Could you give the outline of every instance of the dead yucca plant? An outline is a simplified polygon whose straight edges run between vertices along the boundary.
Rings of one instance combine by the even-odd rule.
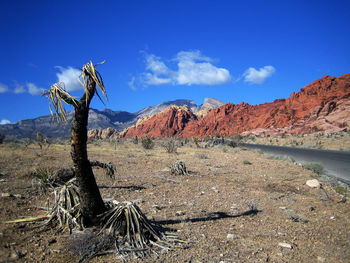
[[[70,232],[74,229],[82,230],[84,228],[80,211],[80,195],[76,183],[75,177],[61,187],[58,191],[56,190],[54,191],[55,201],[53,208],[49,211],[48,218],[43,224],[47,226],[51,225],[58,226],[60,231],[69,230]]]
[[[158,252],[155,250],[165,250],[167,251],[174,247],[173,243],[183,243],[183,241],[179,240],[176,235],[171,235],[165,232],[163,228],[149,221],[137,205],[131,202],[118,202],[114,200],[107,202],[109,209],[101,217],[101,221],[105,223],[101,232],[107,230],[112,233],[115,239],[115,252],[118,257],[124,260],[130,257],[140,257],[152,254]]]
[[[77,179],[73,178],[59,188],[54,190],[54,204],[52,208],[47,208],[48,214],[40,216],[21,219],[10,221],[4,223],[32,223],[45,220],[44,222],[38,226],[58,226],[60,231],[69,230],[70,232],[74,229],[83,230],[83,224],[81,215],[80,210],[80,196],[78,191],[78,187],[75,182]]]
[[[185,163],[182,161],[176,161],[171,167],[171,173],[175,175],[187,175],[188,173]]]

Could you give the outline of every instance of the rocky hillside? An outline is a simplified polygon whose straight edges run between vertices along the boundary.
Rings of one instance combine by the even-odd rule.
[[[290,97],[286,99],[280,99],[273,102],[254,106],[244,103],[236,105],[228,103],[216,109],[212,110],[202,118],[194,118],[189,109],[181,109],[173,108],[156,115],[149,119],[144,121],[141,125],[135,126],[122,133],[122,136],[129,137],[147,135],[158,137],[174,136],[189,137],[193,136],[201,137],[218,134],[225,136],[237,134],[272,134],[272,135],[300,133],[311,133],[320,131],[335,132],[350,129],[350,74],[346,74],[337,78],[335,77],[325,76],[302,88],[300,92],[296,93],[292,93]]]
[[[114,111],[109,109],[105,109],[101,111],[94,109],[90,109],[89,113],[88,128],[90,131],[89,136],[92,138],[99,138],[111,133],[111,129],[113,129],[113,136],[131,126],[136,124],[139,120],[148,118],[153,115],[163,111],[172,105],[189,107],[193,113],[199,112],[203,115],[206,110],[212,109],[223,105],[224,103],[218,100],[207,97],[202,105],[196,105],[194,101],[181,99],[172,101],[167,101],[155,106],[147,107],[137,112],[131,113],[124,111]],[[55,138],[57,137],[66,138],[70,137],[70,125],[63,123],[59,123],[49,115],[33,119],[23,120],[14,124],[0,125],[0,134],[7,136],[13,136],[19,138],[35,138],[37,131],[48,137]],[[73,112],[67,112],[67,118],[70,123],[73,117]]]
[[[172,106],[160,113],[154,115],[147,119],[142,121],[134,126],[127,129],[121,133],[121,137],[133,137],[137,136],[142,137],[146,135],[153,137],[172,137],[181,135],[186,126],[189,122],[198,121],[197,116],[190,110],[185,106],[180,107],[178,106]]]

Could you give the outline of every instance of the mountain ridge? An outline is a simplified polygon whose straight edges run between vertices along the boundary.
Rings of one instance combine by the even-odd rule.
[[[235,104],[227,103],[222,106],[212,110],[202,118],[188,120],[183,116],[191,116],[182,112],[177,112],[175,108],[154,116],[137,127],[135,125],[120,135],[124,137],[143,136],[148,135],[154,137],[164,137],[167,129],[172,129],[173,136],[186,137],[204,137],[218,134],[222,136],[229,136],[239,134],[249,135],[250,134],[262,135],[301,134],[324,131],[329,133],[343,131],[350,129],[350,74],[345,74],[338,77],[325,76],[307,85],[298,92],[293,92],[288,99],[278,99],[273,102],[256,105],[250,105],[246,103]],[[154,128],[154,123],[161,123],[164,125],[174,119],[183,121],[183,125],[176,125],[183,128],[174,131],[172,124],[159,130]]]
[[[202,105],[197,105],[193,100],[181,99],[163,102],[154,106],[148,106],[134,113],[120,110],[114,111],[110,109],[97,110],[92,108],[89,112],[88,130],[103,130],[109,128],[115,129],[116,131],[120,132],[129,127],[136,124],[140,119],[148,117],[160,112],[172,105],[183,106],[188,106],[193,112],[197,112],[207,106],[203,105],[208,101],[207,97]],[[51,115],[46,115],[35,118],[23,120],[13,124],[0,125],[0,134],[7,136],[13,136],[19,138],[35,138],[37,132],[39,132],[50,138],[70,138],[70,126],[66,123],[58,123]],[[74,112],[72,111],[67,112],[67,119],[71,124]],[[212,98],[208,98],[213,104],[220,105],[225,103]]]

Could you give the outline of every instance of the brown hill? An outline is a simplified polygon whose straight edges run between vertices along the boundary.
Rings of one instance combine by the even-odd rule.
[[[131,128],[123,135],[128,137],[148,135],[154,137],[170,137],[174,136],[189,137],[193,136],[198,137],[203,137],[218,134],[225,136],[244,133],[266,134],[301,133],[310,133],[319,131],[334,132],[349,129],[350,125],[350,74],[346,74],[337,78],[328,76],[323,77],[306,86],[297,93],[292,93],[288,99],[280,99],[273,102],[254,106],[244,103],[236,105],[228,103],[216,109],[212,110],[203,118],[198,120],[189,109],[181,109],[174,107],[154,116],[139,125]]]

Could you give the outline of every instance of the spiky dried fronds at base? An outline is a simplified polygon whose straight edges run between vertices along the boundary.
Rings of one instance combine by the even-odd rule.
[[[171,167],[171,173],[177,175],[186,175],[188,174],[186,166],[184,162],[182,161],[176,161]]]
[[[106,229],[114,235],[115,239],[115,252],[117,257],[124,260],[130,257],[141,257],[150,255],[153,253],[157,254],[157,250],[169,251],[178,244],[185,242],[180,240],[178,240],[176,235],[171,235],[165,232],[162,227],[151,222],[150,222],[137,205],[131,202],[123,202],[121,203],[114,200],[108,202],[107,205],[110,206],[107,212],[102,215],[101,220],[105,222],[102,231]]]
[[[78,229],[82,230],[84,228],[80,211],[80,197],[78,187],[75,182],[76,181],[75,177],[62,186],[62,188],[58,191],[54,190],[55,199],[55,203],[54,207],[50,211],[49,218],[44,224],[45,226],[54,225],[58,225],[60,231],[69,230],[70,232],[74,229]]]

